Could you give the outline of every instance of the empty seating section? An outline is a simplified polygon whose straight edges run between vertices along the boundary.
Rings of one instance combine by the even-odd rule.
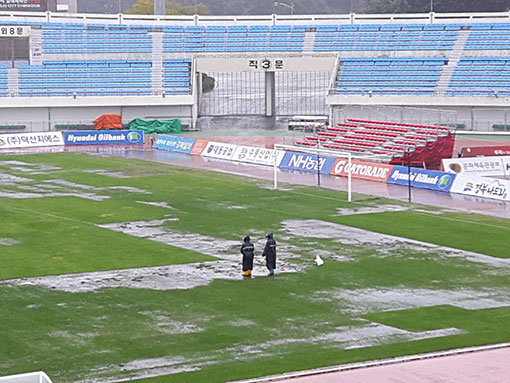
[[[8,93],[8,87],[7,68],[4,66],[0,66],[0,97],[7,97]]]
[[[435,142],[441,137],[447,137],[450,133],[448,127],[380,121],[357,119],[348,119],[346,123],[340,122],[331,127],[324,127],[313,135],[306,136],[301,140],[296,142],[297,145],[341,150],[363,155],[376,155],[380,158],[388,160],[402,157],[407,150],[413,151],[418,148],[424,147],[427,143]]]
[[[191,94],[191,85],[190,81],[191,77],[191,59],[165,59],[163,63],[163,87],[166,94],[173,95],[184,95]]]
[[[489,24],[491,23],[475,24],[477,23],[471,25],[471,29],[468,38],[465,43],[464,50],[510,50],[510,23],[497,23]]]
[[[267,26],[255,25],[251,26],[235,25],[233,26],[172,26],[164,27],[163,51],[167,53],[176,52],[287,52],[302,52],[306,26],[277,25]]]
[[[42,48],[44,54],[74,54],[97,53],[103,54],[114,53],[152,53],[152,38],[147,29],[140,26],[93,24],[46,23],[42,27]]]
[[[510,96],[510,57],[469,57],[461,59],[458,63],[450,80],[446,94],[452,96],[498,96]]]
[[[311,27],[316,31],[313,51],[317,52],[338,51],[390,51],[413,50],[451,50],[457,38],[458,32],[461,28],[461,24],[367,24],[363,25],[322,25]]]
[[[448,62],[448,57],[430,57],[429,55],[449,55],[454,46],[467,36],[463,50],[463,57],[457,64],[444,95],[450,96],[510,96],[510,57],[476,57],[476,50],[510,50],[510,22],[487,23],[381,24],[266,25],[155,25],[69,23],[5,20],[3,25],[27,25],[41,32],[43,65],[20,66],[19,91],[21,96],[73,94],[86,95],[151,94],[151,61],[152,57],[163,58],[163,88],[166,94],[182,95],[191,93],[190,75],[191,61],[181,57],[190,57],[194,53],[253,53],[308,52],[341,54],[335,89],[336,95],[427,95],[434,96],[443,69]],[[357,55],[357,52],[372,52],[372,56],[391,52],[408,51],[409,57],[380,58],[376,57],[342,57]],[[6,68],[0,67],[0,98],[10,93]],[[104,60],[77,61],[72,59],[88,54]],[[421,55],[418,51],[437,51]],[[120,57],[127,60],[112,60]],[[159,60],[154,66],[159,68]]]
[[[117,96],[140,95],[151,95],[152,64],[150,60],[78,60],[60,61],[46,61],[41,65],[24,65],[19,68],[19,94],[24,97],[37,96],[85,96]]]
[[[443,58],[395,58],[389,59],[367,58],[351,58],[342,60],[336,88],[336,94],[343,95],[433,95],[443,68],[447,59]]]

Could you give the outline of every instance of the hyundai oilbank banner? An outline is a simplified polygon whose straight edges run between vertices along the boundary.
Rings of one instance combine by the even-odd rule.
[[[246,146],[238,145],[233,155],[232,160],[242,162],[264,165],[274,166],[276,161],[276,166],[279,166],[283,157],[285,153],[284,151],[276,151],[273,149]]]
[[[473,157],[465,158],[443,159],[442,162],[445,173],[446,172],[461,174],[486,176],[495,175],[505,175],[505,170],[503,166],[503,160],[507,157],[495,156],[490,156],[486,157]]]
[[[120,130],[116,131],[80,131],[64,132],[65,145],[81,145],[104,144],[143,144],[144,136],[142,130]]]
[[[456,176],[455,174],[416,168],[411,168],[410,185],[414,187],[448,192],[451,187]],[[387,183],[402,185],[409,185],[409,181],[408,168],[403,166],[394,166],[387,180]]]
[[[237,146],[238,145],[225,143],[215,142],[208,142],[204,150],[202,151],[201,156],[210,157],[220,159],[226,159],[231,160]]]
[[[347,158],[338,158],[335,162],[331,170],[330,175],[343,176],[347,177],[350,169],[351,177],[361,179],[382,182],[386,182],[394,165],[366,162],[355,160],[351,160],[351,167],[349,170],[349,162]]]
[[[317,172],[319,167],[321,173],[329,174],[335,161],[335,158],[331,157],[318,156],[313,154],[308,154],[296,152],[286,152],[281,161],[280,167],[283,168],[295,170],[299,170],[309,172]]]
[[[153,148],[166,150],[189,154],[195,143],[195,139],[189,138],[180,137],[158,134],[157,138],[153,145]]]
[[[31,147],[58,146],[63,146],[64,144],[63,136],[61,132],[48,132],[44,133],[28,133],[8,134],[4,134],[0,135],[0,149]]]
[[[501,200],[509,201],[510,197],[509,193],[510,189],[510,181],[497,179],[488,177],[483,177],[472,175],[458,174],[449,192],[454,193]]]

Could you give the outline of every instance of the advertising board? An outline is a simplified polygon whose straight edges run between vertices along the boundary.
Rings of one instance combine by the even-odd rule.
[[[196,139],[192,149],[190,153],[190,155],[201,155],[207,145],[208,141],[206,140],[200,139]]]
[[[415,168],[411,168],[410,176],[411,186],[414,187],[448,192],[450,189],[457,174],[448,173],[437,171]],[[387,182],[391,184],[405,185],[409,185],[409,179],[408,168],[403,166],[393,166],[393,169],[388,177]]]
[[[509,193],[510,189],[510,181],[487,177],[482,177],[474,175],[458,174],[456,177],[450,190],[451,193],[455,193],[485,198],[488,198],[500,200],[509,201],[510,197]]]
[[[232,158],[234,161],[250,163],[263,165],[274,166],[275,162],[275,155],[276,155],[276,166],[279,166],[285,152],[281,151],[277,151],[276,154],[275,153],[274,149],[263,148],[238,145],[234,153]]]
[[[320,173],[329,174],[335,162],[335,158],[331,157],[319,156],[312,154],[293,152],[287,151],[283,157],[280,163],[280,168],[283,168],[308,172],[317,172],[320,168]]]
[[[26,11],[39,12],[43,12],[47,11],[47,0],[0,0],[0,11]]]
[[[46,132],[44,133],[26,133],[8,134],[4,134],[0,135],[0,149],[4,149],[28,147],[60,146],[63,146],[64,144],[63,136],[61,132]]]
[[[113,131],[76,131],[64,132],[65,145],[82,145],[105,144],[143,144],[144,138],[144,134],[142,130],[117,130]]]
[[[231,160],[235,151],[237,145],[225,143],[215,142],[208,142],[205,148],[201,154],[201,156],[214,158],[221,159],[227,159]]]
[[[443,167],[445,172],[461,174],[487,176],[505,175],[505,172],[503,166],[503,159],[506,157],[496,156],[488,156],[486,157],[475,157],[463,158],[443,159],[442,161]]]
[[[461,149],[461,157],[465,157],[488,156],[510,156],[510,146],[485,146],[481,147],[465,147]]]
[[[195,139],[190,138],[180,137],[158,134],[157,138],[153,145],[153,148],[189,154],[191,151],[195,143]]]
[[[361,179],[382,182],[386,182],[393,167],[393,165],[366,162],[357,160],[352,160],[351,173],[351,177]],[[349,172],[349,164],[347,158],[337,158],[331,170],[330,175],[343,176],[347,177]]]

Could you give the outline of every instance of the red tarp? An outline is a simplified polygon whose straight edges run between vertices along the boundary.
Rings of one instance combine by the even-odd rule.
[[[427,142],[425,146],[417,146],[414,151],[410,153],[411,167],[423,167],[424,163],[426,168],[436,170],[440,169],[442,158],[452,158],[453,151],[455,140],[455,135],[451,132],[446,136],[442,136],[438,137],[437,141]],[[409,154],[405,153],[402,157],[393,157],[390,164],[408,166],[408,158]]]
[[[99,117],[93,121],[96,130],[101,130],[122,129],[123,127],[121,121],[121,115],[119,114],[104,114]]]

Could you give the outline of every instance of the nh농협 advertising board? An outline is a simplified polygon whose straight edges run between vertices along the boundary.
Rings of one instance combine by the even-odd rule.
[[[195,139],[165,135],[159,134],[152,148],[166,150],[189,154],[191,151],[195,143]]]
[[[317,172],[320,168],[320,173],[329,174],[335,162],[335,158],[331,157],[319,156],[313,154],[294,152],[287,151],[283,157],[280,164],[280,168],[283,168],[308,172]]]
[[[449,191],[457,174],[448,173],[437,171],[415,168],[411,168],[411,172],[410,179],[412,187],[422,188],[441,191]],[[387,182],[391,184],[406,185],[406,187],[409,183],[408,167],[395,165],[388,178]]]
[[[116,131],[78,131],[64,132],[65,145],[82,145],[105,144],[143,144],[144,138],[144,134],[142,130],[120,130]]]

